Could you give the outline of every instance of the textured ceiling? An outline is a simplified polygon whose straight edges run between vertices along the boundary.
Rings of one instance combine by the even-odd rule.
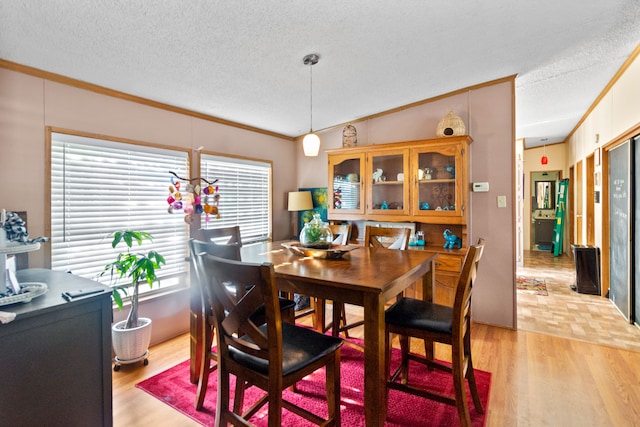
[[[2,59],[284,135],[297,137],[310,129],[310,69],[301,60],[308,53],[319,53],[321,61],[313,67],[313,129],[327,128],[486,81],[516,75],[516,132],[529,146],[563,140],[640,42],[640,0],[585,1],[581,0],[403,0],[308,0],[302,1],[196,0],[1,0],[0,5],[0,55]]]

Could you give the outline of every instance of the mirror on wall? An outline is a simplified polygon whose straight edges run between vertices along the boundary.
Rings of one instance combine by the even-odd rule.
[[[535,209],[555,209],[555,181],[535,181]]]

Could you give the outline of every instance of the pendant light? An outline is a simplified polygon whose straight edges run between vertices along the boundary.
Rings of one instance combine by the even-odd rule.
[[[543,156],[541,158],[541,164],[543,165],[547,165],[548,163],[548,157],[546,155],[546,145],[544,145],[543,154]]]
[[[315,54],[310,54],[303,57],[303,62],[305,65],[309,65],[310,69],[310,131],[303,139],[303,147],[305,156],[317,156],[319,151],[320,143],[320,139],[312,130],[312,120],[313,116],[312,111],[313,100],[312,91],[313,89],[312,68],[319,60],[319,55]]]

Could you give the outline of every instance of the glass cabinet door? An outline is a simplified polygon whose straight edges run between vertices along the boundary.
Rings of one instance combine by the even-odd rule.
[[[367,213],[383,216],[406,216],[409,212],[408,182],[409,178],[408,173],[409,169],[408,164],[409,152],[408,148],[398,150],[386,150],[369,154],[367,160],[367,176],[369,180],[367,200]]]
[[[464,177],[464,172],[462,158],[464,151],[461,144],[443,145],[445,144],[416,149],[412,153],[412,174],[415,181],[412,211],[413,215],[420,216],[443,217],[453,217],[462,216],[465,206],[463,205],[462,184]]]
[[[328,211],[331,219],[348,219],[348,215],[353,214],[364,214],[364,195],[362,177],[365,162],[363,153],[352,153],[354,154],[334,155],[329,155],[329,202]]]

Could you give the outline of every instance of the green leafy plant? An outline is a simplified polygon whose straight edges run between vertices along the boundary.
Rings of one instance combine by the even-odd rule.
[[[119,253],[115,261],[106,265],[100,276],[109,273],[112,284],[119,279],[127,278],[134,290],[131,299],[131,309],[127,318],[125,329],[129,329],[138,326],[138,294],[140,282],[145,281],[151,286],[156,282],[160,282],[156,275],[156,270],[161,268],[161,265],[166,264],[164,257],[157,252],[152,250],[145,254],[133,252],[132,248],[135,241],[140,246],[144,240],[154,241],[149,233],[140,231],[125,230],[115,232],[111,244],[114,249],[123,241],[127,248],[126,252]],[[121,311],[123,307],[123,295],[128,295],[127,287],[121,285],[113,286],[113,299]]]
[[[309,243],[314,243],[319,241],[321,237],[322,233],[321,228],[318,226],[314,224],[306,228],[306,236]]]

